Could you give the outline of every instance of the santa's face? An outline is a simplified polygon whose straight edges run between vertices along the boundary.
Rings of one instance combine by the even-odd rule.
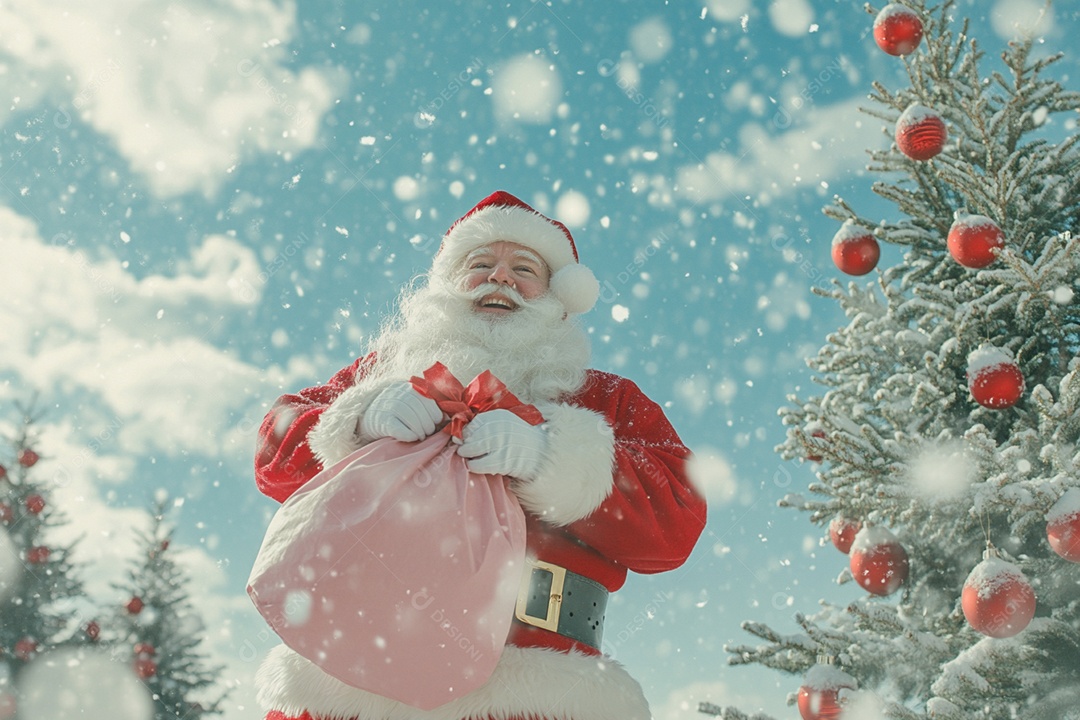
[[[552,401],[577,390],[584,381],[589,355],[587,337],[578,323],[568,317],[563,304],[548,288],[550,270],[533,250],[508,241],[500,241],[481,247],[444,272],[431,274],[426,284],[410,287],[402,296],[399,315],[388,323],[370,348],[378,354],[375,377],[402,381],[419,374],[439,360],[464,384],[487,369],[507,385],[516,396],[526,402]]]
[[[532,250],[520,244],[508,241],[496,241],[472,251],[465,259],[462,286],[464,290],[471,291],[484,284],[491,284],[498,288],[476,299],[472,307],[477,313],[493,316],[507,315],[518,310],[520,304],[513,298],[514,293],[503,292],[501,288],[509,288],[526,301],[544,296],[548,291],[550,280],[550,271],[545,262]]]

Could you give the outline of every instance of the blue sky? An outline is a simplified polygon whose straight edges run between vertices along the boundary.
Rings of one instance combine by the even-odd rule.
[[[178,547],[194,578],[193,590],[210,628],[209,647],[235,685],[226,720],[254,717],[251,673],[273,641],[243,593],[244,581],[275,504],[256,493],[250,471],[256,426],[276,395],[323,381],[354,358],[409,278],[428,267],[439,238],[453,220],[494,189],[506,189],[571,227],[583,259],[602,281],[601,302],[583,320],[592,337],[595,366],[631,377],[664,406],[686,442],[696,450],[712,508],[708,529],[686,567],[657,577],[633,577],[613,601],[607,632],[609,649],[643,682],[658,718],[694,717],[698,699],[793,716],[783,702],[800,680],[727,665],[724,644],[748,642],[738,623],[758,619],[795,633],[794,612],[814,612],[820,598],[842,603],[856,595],[833,582],[846,565],[802,515],[776,508],[777,498],[806,488],[813,468],[780,460],[771,450],[783,435],[775,410],[810,380],[802,361],[843,318],[809,290],[839,277],[828,254],[835,225],[819,208],[839,193],[867,214],[895,215],[870,193],[864,150],[888,145],[880,121],[857,112],[875,79],[895,88],[903,82],[903,62],[876,49],[861,2],[826,0],[583,3],[579,2],[316,3],[107,0],[91,10],[73,2],[0,8],[0,83],[7,91],[0,112],[0,250],[7,288],[0,309],[0,401],[6,407],[37,392],[44,415],[41,470],[56,479],[56,500],[73,520],[66,536],[87,535],[81,549],[92,593],[109,602],[113,563],[134,551],[127,531],[162,487],[177,498]],[[1018,22],[1039,15],[1041,1],[958,2],[992,58]],[[1075,11],[1057,8],[1042,29],[1047,50],[1065,49],[1078,24]],[[1077,77],[1077,59],[1069,54],[1056,75]]]

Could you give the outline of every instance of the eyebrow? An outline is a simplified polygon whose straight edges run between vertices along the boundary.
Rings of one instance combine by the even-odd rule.
[[[512,257],[517,258],[523,258],[536,264],[540,267],[546,267],[546,263],[538,255],[531,251],[526,249],[521,249],[513,251]],[[492,251],[486,248],[478,248],[467,255],[465,260],[466,264],[471,263],[477,257],[493,255]]]

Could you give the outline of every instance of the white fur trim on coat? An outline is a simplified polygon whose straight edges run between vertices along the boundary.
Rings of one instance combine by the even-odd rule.
[[[534,718],[606,720],[650,720],[649,706],[640,686],[618,662],[602,656],[592,657],[573,652],[564,653],[544,648],[522,648],[507,646],[487,683],[471,693],[433,710],[423,711],[342,683],[287,647],[283,645],[272,650],[257,672],[255,680],[259,701],[265,711],[276,710],[296,717],[306,710],[314,717],[329,720],[460,720],[464,718],[492,718],[498,720],[517,716]]]
[[[392,382],[388,381],[362,381],[342,392],[322,414],[308,435],[308,444],[314,455],[322,464],[324,468],[330,467],[367,443],[371,442],[374,438],[364,438],[357,435],[358,422],[376,396]]]
[[[589,516],[611,494],[613,487],[614,447],[614,431],[603,416],[591,410],[565,404],[537,404],[546,421],[548,444],[546,455],[537,477],[532,480],[516,480],[509,484],[524,508],[550,524],[564,526]]]

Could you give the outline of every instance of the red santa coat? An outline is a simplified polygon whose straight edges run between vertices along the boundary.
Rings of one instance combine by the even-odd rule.
[[[581,390],[559,402],[535,403],[545,417],[549,449],[537,477],[531,481],[512,480],[511,486],[526,511],[528,555],[591,578],[614,592],[624,584],[627,572],[654,573],[674,569],[686,560],[703,529],[706,513],[704,500],[687,480],[686,463],[689,453],[657,404],[647,398],[631,380],[591,369]],[[426,713],[342,684],[284,646],[274,649],[258,673],[260,699],[276,718],[300,717],[305,710],[315,717],[444,720],[480,717],[649,719],[648,706],[639,686],[621,666],[589,647],[559,634],[514,621],[507,648],[487,685],[436,710]],[[326,384],[280,397],[262,423],[256,462],[256,481],[261,492],[282,502],[320,471],[372,439],[356,437],[357,419],[386,384],[364,380],[375,359],[370,355],[341,370]]]

